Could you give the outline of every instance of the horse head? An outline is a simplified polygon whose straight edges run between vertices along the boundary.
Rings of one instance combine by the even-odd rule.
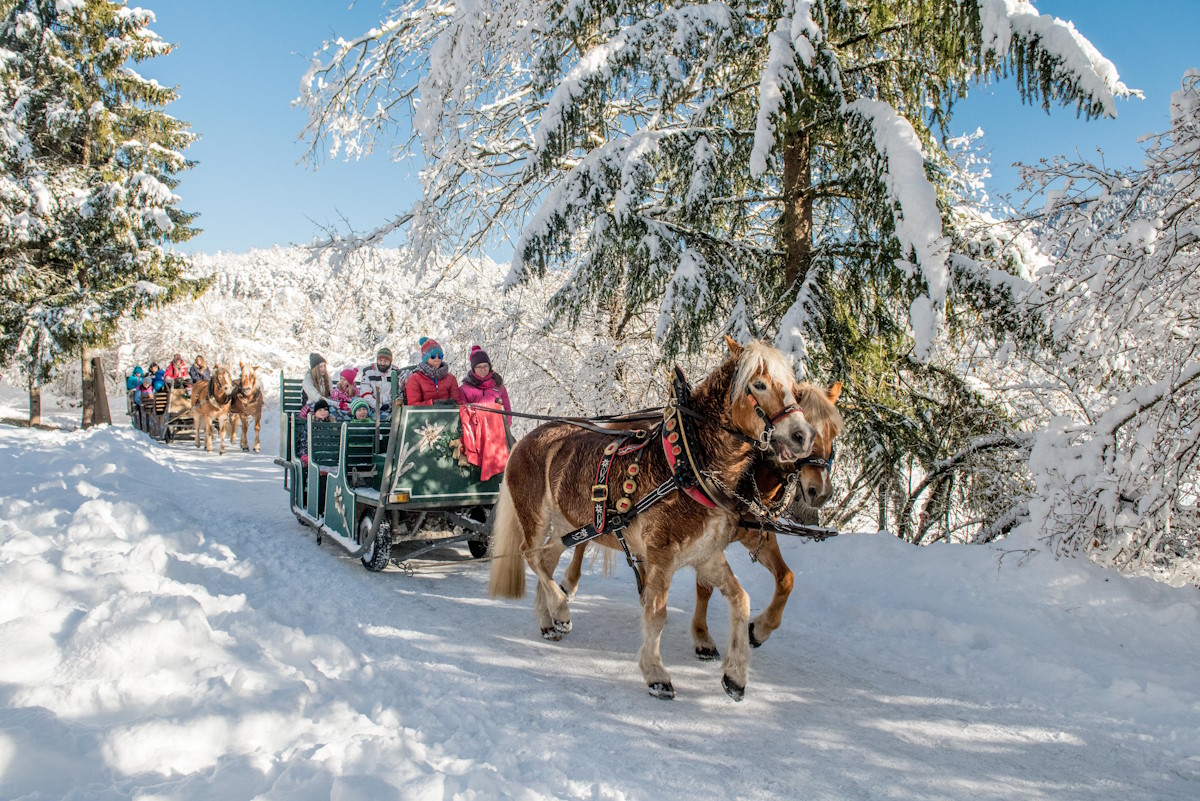
[[[764,342],[751,342],[743,347],[726,335],[726,344],[735,363],[729,391],[729,411],[733,429],[771,448],[775,462],[786,468],[811,455],[817,433],[813,425],[809,423],[794,394],[795,379],[792,367],[782,353]]]
[[[246,398],[252,398],[257,390],[257,367],[243,362],[239,363],[240,371],[240,377],[238,381],[238,390],[241,395]]]
[[[795,386],[795,396],[809,423],[813,426],[816,433],[810,454],[795,463],[800,473],[800,499],[811,508],[818,508],[828,501],[832,493],[832,484],[830,478],[834,456],[834,440],[842,432],[843,420],[835,404],[842,390],[842,384],[837,382],[825,389],[810,383],[802,383]]]
[[[217,365],[212,374],[210,395],[216,400],[227,401],[232,395],[234,391],[234,382],[229,370],[222,366]]]

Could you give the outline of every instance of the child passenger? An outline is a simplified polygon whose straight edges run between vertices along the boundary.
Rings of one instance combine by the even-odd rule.
[[[337,387],[332,390],[331,397],[337,404],[341,412],[350,413],[352,402],[359,396],[355,382],[358,372],[357,368],[346,368],[340,373]]]
[[[365,420],[369,419],[371,410],[369,405],[365,399],[361,398],[356,398],[350,403],[349,410],[351,418],[355,420]]]

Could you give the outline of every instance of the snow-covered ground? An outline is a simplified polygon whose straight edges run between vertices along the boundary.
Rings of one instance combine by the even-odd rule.
[[[648,696],[634,661],[640,638],[636,589],[623,563],[608,577],[593,565],[574,605],[575,630],[557,645],[538,637],[531,603],[488,600],[486,564],[453,557],[404,573],[371,574],[329,542],[319,548],[287,510],[275,453],[274,419],[266,421],[263,454],[206,455],[188,446],[155,445],[121,420],[112,428],[59,432],[0,426],[0,796],[21,799],[521,799],[1079,799],[1200,799],[1200,594],[1102,570],[1088,563],[976,546],[911,547],[887,535],[846,534],[823,543],[783,542],[798,581],[781,630],[753,655],[747,700],[735,704],[721,691],[719,667],[693,659],[689,631],[691,575],[679,574],[662,648],[679,696],[667,703]],[[739,549],[729,555],[757,610],[770,598],[771,578]],[[24,396],[6,388],[0,396],[0,418],[24,415]],[[719,644],[727,631],[725,606],[714,599],[711,621]],[[73,422],[72,411],[53,408],[50,420]]]

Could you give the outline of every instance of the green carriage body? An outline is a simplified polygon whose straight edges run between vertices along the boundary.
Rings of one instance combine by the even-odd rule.
[[[275,462],[282,466],[291,509],[299,521],[318,530],[318,539],[328,536],[362,559],[365,565],[376,570],[386,566],[392,543],[422,543],[427,549],[465,540],[476,557],[485,551],[491,511],[498,498],[501,475],[482,481],[478,467],[461,465],[454,452],[454,443],[462,434],[458,407],[395,406],[390,422],[377,424],[374,420],[330,422],[296,418],[303,401],[301,381],[281,377],[280,455]],[[434,538],[420,535],[438,520],[465,533]],[[307,439],[308,465],[300,461],[295,444],[301,436]],[[393,398],[402,391],[397,376],[393,378]]]

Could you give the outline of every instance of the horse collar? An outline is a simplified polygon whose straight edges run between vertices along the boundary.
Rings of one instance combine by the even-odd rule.
[[[698,436],[691,418],[696,415],[690,408],[691,390],[681,370],[677,365],[670,390],[669,399],[664,411],[664,423],[661,429],[660,439],[668,465],[681,489],[691,498],[705,507],[714,508],[718,506],[713,490],[704,479],[698,446]]]

